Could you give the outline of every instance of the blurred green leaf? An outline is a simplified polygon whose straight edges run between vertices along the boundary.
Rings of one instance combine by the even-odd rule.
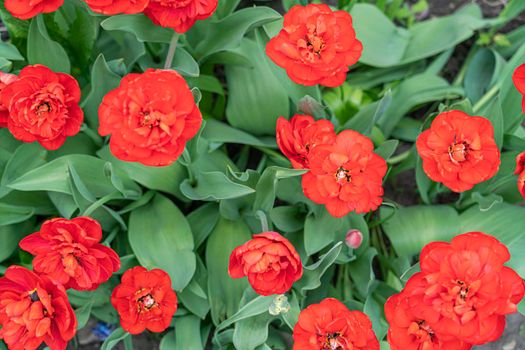
[[[103,350],[110,350],[114,348],[118,343],[122,341],[126,338],[132,335],[125,331],[120,327],[116,329],[109,335],[109,336],[102,344],[100,349]]]
[[[143,14],[123,14],[119,15],[112,15],[100,23],[101,27],[109,31],[113,31],[115,30],[127,32],[132,34],[141,42],[168,43],[170,42],[174,32],[168,28],[165,28],[154,24],[148,17]]]
[[[175,205],[167,198],[158,193],[149,204],[133,211],[130,216],[128,237],[131,246],[139,262],[148,269],[161,268],[170,275],[173,288],[177,291],[184,289],[190,281],[196,269],[196,257],[193,251],[194,243],[190,227],[185,217]]]
[[[175,346],[171,349],[178,350],[189,350],[187,349],[196,350],[200,350],[204,349],[200,336],[200,332],[201,320],[197,317],[193,315],[188,315],[176,319]]]

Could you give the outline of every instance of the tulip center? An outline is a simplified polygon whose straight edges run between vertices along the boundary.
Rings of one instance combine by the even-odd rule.
[[[338,183],[347,183],[351,182],[351,178],[350,171],[346,169],[341,166],[342,167],[339,167],[335,174],[335,177]]]
[[[36,289],[33,290],[29,292],[28,293],[30,298],[32,302],[35,302],[40,301],[38,294]]]
[[[463,143],[455,143],[452,145],[450,145],[448,150],[449,156],[451,160],[454,164],[458,164],[466,160],[469,148],[468,144],[465,142],[461,142]]]
[[[304,58],[309,61],[314,61],[320,58],[322,52],[325,47],[325,42],[321,35],[319,35],[316,26],[312,25],[307,25],[307,32],[304,38],[299,39],[297,44]]]
[[[160,112],[154,111],[144,111],[140,113],[138,122],[140,127],[147,127],[152,130],[154,127],[158,127],[169,135],[171,133],[170,128],[163,120],[164,115]]]
[[[335,332],[333,333],[329,333],[324,336],[322,342],[320,350],[341,350],[345,349],[344,344],[346,343],[339,332]]]
[[[142,297],[138,300],[146,310],[149,310],[156,305],[156,301],[155,300],[151,295],[152,294],[148,294]]]
[[[43,114],[45,114],[51,112],[52,108],[50,103],[46,101],[45,101],[38,104],[35,109],[35,113],[39,116],[40,116]]]

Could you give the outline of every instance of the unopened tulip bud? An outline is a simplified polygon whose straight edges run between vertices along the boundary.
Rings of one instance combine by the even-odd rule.
[[[348,231],[346,235],[345,242],[348,247],[353,249],[357,249],[361,246],[363,239],[363,235],[359,230],[353,229]]]

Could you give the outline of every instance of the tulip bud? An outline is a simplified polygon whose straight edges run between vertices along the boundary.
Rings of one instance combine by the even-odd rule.
[[[350,248],[354,249],[358,249],[361,245],[363,240],[363,235],[360,231],[355,229],[352,229],[347,232],[345,240],[346,245]]]

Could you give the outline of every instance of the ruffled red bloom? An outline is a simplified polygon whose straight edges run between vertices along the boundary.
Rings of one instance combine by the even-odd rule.
[[[22,68],[17,80],[4,87],[0,94],[1,104],[9,110],[9,117],[7,123],[8,128],[14,137],[24,142],[32,142],[37,141],[45,148],[49,150],[58,149],[65,141],[67,136],[72,136],[78,133],[83,121],[83,112],[79,105],[81,91],[77,81],[70,75],[63,73],[56,73],[41,64]]]
[[[266,53],[277,65],[285,69],[289,77],[296,83],[309,86],[319,84],[331,87],[335,87],[344,83],[349,67],[357,62],[362,52],[362,44],[356,37],[352,22],[352,18],[347,11],[332,11],[326,4],[310,4],[306,6],[295,5],[284,16],[284,23],[283,28],[278,35],[270,40],[266,47]]]
[[[11,15],[17,18],[24,20],[31,18],[41,13],[48,13],[56,11],[63,4],[63,0],[5,0],[4,4],[5,8],[9,11]]]
[[[0,278],[0,339],[3,339],[10,350],[36,350],[43,341],[48,345],[51,350],[65,350],[68,342],[76,334],[77,322],[75,314],[69,302],[64,288],[60,285],[56,285],[46,276],[39,276],[24,267],[12,266],[5,271],[5,276]]]
[[[319,145],[330,144],[334,142],[336,136],[333,124],[327,120],[321,120],[315,121],[313,117],[306,115],[294,115],[290,121],[282,117],[278,118],[276,126],[276,138],[278,146],[282,152],[291,162],[293,167],[297,169],[308,168],[308,155],[311,150]]]
[[[454,110],[439,114],[432,123],[430,128],[421,133],[416,142],[417,150],[423,161],[423,169],[429,178],[436,182],[440,182],[455,192],[461,192],[469,190],[476,184],[488,180],[497,173],[500,163],[500,153],[494,139],[494,130],[490,121],[482,117],[472,117],[461,111]]]
[[[217,8],[218,0],[150,0],[149,4],[144,12],[155,24],[173,29],[177,32],[182,34],[189,30],[197,20],[203,20],[211,16]]]
[[[111,298],[111,302],[114,308],[118,311],[122,328],[132,334],[138,334],[147,329],[153,332],[162,332],[168,328],[177,309],[177,297],[171,286],[171,280],[168,274],[162,270],[158,269],[154,269],[149,271],[143,267],[138,266],[128,270],[123,274],[121,282],[113,291]]]
[[[387,167],[385,160],[373,152],[374,146],[370,139],[352,130],[346,130],[337,135],[334,145],[318,146],[310,152],[308,159],[311,171],[303,175],[302,184],[304,194],[315,203],[324,204],[329,213],[335,217],[341,217],[352,211],[359,213],[364,213],[377,209],[382,202],[383,189],[382,184],[382,179],[386,173]]]
[[[253,235],[253,239],[234,249],[230,257],[229,268],[229,275],[233,278],[241,278],[248,275],[248,280],[253,289],[259,294],[266,296],[276,294],[282,294],[288,291],[292,287],[293,283],[301,278],[303,271],[302,265],[300,257],[291,243],[281,235],[275,232],[266,232]]]
[[[110,147],[112,154],[121,160],[139,162],[145,165],[158,166],[168,165],[176,161],[183,151],[187,141],[196,135],[202,123],[202,116],[194,100],[192,93],[185,81],[176,71],[148,69],[144,74],[129,74],[123,78],[118,88],[111,91],[104,97],[99,109],[99,133],[104,136],[111,134]]]
[[[54,282],[62,284],[66,288],[72,288],[78,290],[94,290],[102,283],[106,282],[114,272],[118,271],[120,267],[120,260],[118,255],[110,248],[99,243],[102,237],[102,230],[100,224],[95,220],[88,217],[78,217],[71,220],[58,218],[46,221],[41,227],[40,231],[32,234],[21,240],[19,244],[22,249],[34,255],[33,267],[36,272],[48,275]]]
[[[377,338],[372,329],[372,324],[368,317],[363,313],[359,311],[350,311],[344,304],[337,300],[332,298],[326,298],[318,304],[313,304],[302,310],[293,331],[293,337],[294,343],[293,350],[329,350],[333,349],[350,350],[379,350],[380,347]]]
[[[421,253],[421,272],[412,277],[402,293],[403,296],[409,298],[408,310],[417,310],[416,318],[425,321],[425,326],[432,330],[437,341],[461,341],[469,344],[478,345],[493,341],[500,337],[505,327],[505,315],[516,312],[518,304],[525,294],[525,283],[515,271],[503,265],[511,258],[508,249],[495,238],[480,232],[471,232],[454,237],[451,243],[435,242],[424,247]],[[402,333],[407,322],[401,322],[402,316],[390,314],[390,319],[397,319],[391,322],[394,326],[392,332],[398,332],[389,337],[396,343],[408,337]],[[417,330],[412,326],[408,331],[415,330],[417,336]]]
[[[149,2],[149,0],[85,0],[88,5],[94,12],[107,15],[114,15],[123,13],[126,14],[134,14],[142,12],[145,9]]]
[[[0,71],[0,94],[3,89],[8,85],[13,82],[17,80],[18,78],[17,76],[12,74],[6,73]],[[6,106],[4,106],[0,99],[0,128],[7,127],[7,123],[9,115],[9,112]]]
[[[522,152],[517,156],[516,161],[516,165],[515,174],[519,176],[518,179],[518,188],[520,192],[524,199],[525,199],[525,152]]]
[[[471,349],[472,345],[456,339],[436,333],[431,324],[437,321],[438,316],[431,306],[425,305],[422,300],[422,296],[409,297],[407,293],[403,292],[390,297],[387,301],[384,308],[387,321],[390,325],[388,333],[388,340],[391,350],[464,350]],[[422,274],[416,274],[409,280],[406,290],[410,290],[409,285],[416,282]]]
[[[523,64],[518,67],[515,70],[512,77],[515,86],[519,93],[523,95],[522,104],[522,109],[524,114],[525,112],[525,64]]]

